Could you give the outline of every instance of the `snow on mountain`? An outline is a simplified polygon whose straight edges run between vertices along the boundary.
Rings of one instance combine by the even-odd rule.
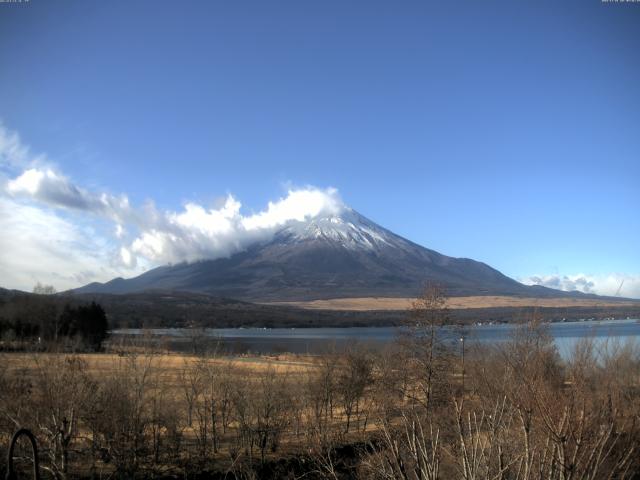
[[[347,249],[356,249],[377,250],[384,246],[391,246],[393,242],[392,234],[359,214],[352,209],[346,207],[338,214],[313,218],[305,222],[295,222],[279,231],[277,237],[281,239],[288,237],[288,242],[299,242],[313,240],[323,240],[329,242],[334,242]]]

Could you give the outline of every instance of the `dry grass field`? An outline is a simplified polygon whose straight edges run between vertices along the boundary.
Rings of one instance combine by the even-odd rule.
[[[70,357],[79,358],[85,362],[87,374],[99,377],[113,372],[125,360],[129,360],[130,356],[124,357],[115,353],[85,353],[69,355],[54,353],[24,353],[5,353],[1,355],[3,369],[8,373],[19,371],[26,375],[40,366],[45,365],[53,361],[60,361],[61,357]],[[309,372],[316,367],[311,358],[297,355],[282,354],[270,356],[247,356],[217,357],[208,359],[209,363],[219,365],[229,365],[236,371],[241,371],[246,374],[258,376],[269,369],[279,373],[288,373],[292,374]],[[184,371],[186,365],[199,361],[202,357],[172,352],[164,352],[160,354],[151,355],[151,363],[155,370],[162,372],[162,377],[168,380],[178,379],[180,372]],[[150,360],[147,352],[135,359],[137,363]]]
[[[469,296],[465,297],[449,297],[445,305],[451,309],[491,308],[504,307],[557,307],[561,308],[580,307],[609,307],[636,306],[640,303],[625,299],[617,300],[611,300],[567,298],[541,298],[494,296]],[[415,299],[409,298],[360,297],[362,298],[342,298],[322,300],[291,302],[273,302],[274,305],[286,305],[299,307],[307,309],[355,311],[388,311],[407,310]]]

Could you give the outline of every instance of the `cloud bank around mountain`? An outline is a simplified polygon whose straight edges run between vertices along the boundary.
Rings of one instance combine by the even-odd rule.
[[[270,239],[278,229],[293,221],[301,221],[321,215],[338,213],[343,205],[337,191],[332,188],[322,190],[311,187],[289,191],[285,196],[274,202],[270,202],[265,210],[258,213],[246,216],[241,213],[241,203],[231,195],[227,196],[226,200],[220,208],[209,208],[193,203],[187,203],[181,212],[155,212],[154,221],[137,224],[141,232],[122,253],[133,258],[139,256],[156,263],[172,263],[226,257],[243,250],[253,243]]]
[[[181,211],[158,211],[151,203],[138,209],[131,207],[126,196],[90,192],[74,184],[66,177],[49,169],[31,168],[7,182],[6,191],[13,200],[23,199],[53,208],[86,213],[115,222],[116,237],[124,243],[119,250],[122,264],[127,267],[136,266],[138,256],[156,263],[173,263],[225,257],[242,250],[254,242],[267,240],[279,228],[292,221],[301,221],[323,214],[338,213],[343,205],[336,189],[330,188],[322,190],[312,187],[289,190],[285,196],[274,202],[270,202],[265,210],[251,215],[242,215],[240,202],[229,194],[221,207],[207,207],[193,203],[186,203]],[[129,230],[137,233],[128,244],[124,244]]]
[[[52,283],[63,290],[92,281],[105,281],[117,276],[132,276],[156,265],[225,257],[241,251],[254,242],[268,240],[280,228],[291,222],[301,221],[321,215],[338,213],[344,206],[337,189],[332,188],[321,189],[310,186],[290,189],[279,199],[268,203],[265,209],[256,213],[243,214],[241,203],[232,195],[228,195],[222,205],[207,206],[189,202],[177,211],[161,211],[151,202],[134,208],[126,195],[90,191],[77,184],[54,167],[44,154],[35,154],[22,143],[18,134],[0,125],[0,229],[4,232],[0,244],[0,269],[6,273],[2,285],[29,290],[37,281]]]

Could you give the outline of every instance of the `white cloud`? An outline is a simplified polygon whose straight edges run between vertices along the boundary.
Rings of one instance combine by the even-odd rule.
[[[80,226],[77,222],[63,218],[54,212],[35,206],[25,205],[10,199],[0,197],[0,271],[2,275],[0,287],[30,290],[39,281],[46,284],[51,284],[60,290],[76,287],[94,281],[105,281],[121,275],[134,273],[117,266],[111,257],[111,249],[106,240],[95,233],[92,229]]]
[[[110,258],[111,267],[116,266],[122,274],[141,265],[154,265],[226,257],[243,250],[253,243],[269,239],[278,229],[289,222],[300,221],[323,214],[338,213],[343,206],[337,191],[331,188],[325,190],[309,187],[289,191],[286,196],[274,202],[270,202],[265,210],[248,216],[241,213],[241,203],[230,194],[220,208],[209,208],[193,203],[187,203],[181,211],[158,211],[151,203],[137,210],[130,206],[127,197],[91,192],[75,185],[66,177],[49,168],[30,168],[7,182],[5,190],[9,196],[4,199],[4,209],[8,211],[6,221],[20,219],[20,225],[5,225],[0,264],[6,259],[23,257],[22,271],[28,272],[28,279],[36,278],[26,264],[39,263],[49,272],[52,262],[57,266],[64,257],[61,250],[56,251],[50,261],[40,262],[29,260],[42,255],[35,255],[33,251],[41,245],[36,232],[57,233],[60,247],[69,248],[78,244],[79,226],[96,218],[115,222],[111,242],[105,242],[97,257]],[[57,272],[66,272],[59,283],[66,287],[73,276],[70,272],[77,269],[71,258],[69,270],[57,268]],[[76,214],[76,223],[71,223],[60,215],[66,211]],[[88,271],[96,272],[95,259],[75,254],[75,258],[82,258],[93,265]],[[33,242],[21,245],[21,237],[26,230]],[[19,284],[23,287],[28,280],[21,277]],[[105,276],[96,273],[92,281]],[[86,237],[82,239],[85,244],[91,244]]]
[[[99,218],[114,221],[114,237],[118,244],[113,256],[121,266],[132,268],[142,262],[149,261],[155,264],[173,263],[203,259],[212,259],[229,256],[246,248],[252,243],[270,238],[276,230],[289,222],[300,221],[323,214],[338,213],[344,206],[336,189],[323,189],[308,187],[289,190],[286,196],[268,204],[266,210],[246,216],[241,213],[241,203],[229,194],[221,207],[211,208],[194,203],[186,203],[181,211],[158,211],[152,203],[139,208],[132,208],[126,195],[117,196],[102,192],[92,192],[79,186],[40,159],[33,158],[28,148],[21,143],[17,134],[2,129],[4,143],[0,144],[0,158],[10,159],[12,165],[24,165],[23,170],[7,181],[4,189],[6,194],[15,202],[21,201],[33,208],[39,207],[86,214],[90,214],[89,218]]]
[[[131,213],[128,199],[125,195],[115,196],[105,193],[92,193],[75,185],[67,178],[49,168],[30,168],[14,179],[10,180],[7,184],[6,190],[12,197],[26,197],[50,206],[85,211],[107,217],[116,221],[127,217]]]
[[[640,274],[636,275],[631,274],[614,273],[606,275],[589,275],[585,274],[567,275],[535,275],[518,279],[523,283],[529,285],[540,285],[565,291],[579,291],[585,293],[590,293],[608,296],[614,296],[618,295],[622,297],[633,298],[640,298]]]
[[[132,268],[136,266],[137,262],[136,261],[136,257],[132,255],[131,251],[127,248],[125,247],[121,247],[120,252],[120,259],[123,265],[128,268]]]
[[[6,129],[0,123],[0,184],[0,232],[0,268],[3,273],[0,283],[3,287],[29,289],[38,281],[55,285],[59,289],[73,288],[94,281],[105,281],[117,276],[131,276],[154,265],[225,257],[241,251],[254,242],[268,240],[277,230],[289,222],[300,221],[323,214],[338,213],[343,205],[336,189],[301,188],[289,190],[285,196],[267,205],[266,209],[250,215],[241,214],[241,203],[230,194],[221,207],[210,207],[188,202],[180,211],[160,211],[150,202],[137,209],[131,206],[126,195],[115,195],[85,189],[57,170],[45,155],[35,155],[20,139],[19,135]],[[105,222],[113,224],[108,228],[95,229],[96,224],[104,227]],[[3,174],[9,174],[11,178],[3,180]]]
[[[324,214],[336,214],[344,207],[336,189],[330,188],[324,190],[310,187],[289,191],[286,196],[274,202],[269,202],[267,209],[252,215],[245,216],[240,212],[241,204],[230,194],[221,208],[208,208],[188,202],[182,212],[166,212],[155,216],[155,221],[142,226],[142,232],[131,243],[131,252],[157,263],[172,263],[202,259],[213,259],[228,256],[243,250],[255,242],[267,240],[280,228],[291,222],[300,221]]]
[[[298,190],[289,190],[288,196],[276,202],[269,202],[267,210],[243,219],[243,227],[248,230],[264,228],[271,228],[279,226],[291,220],[303,221],[307,218],[316,216],[322,213],[329,214],[336,214],[344,207],[336,189],[332,188],[322,190],[311,188]]]

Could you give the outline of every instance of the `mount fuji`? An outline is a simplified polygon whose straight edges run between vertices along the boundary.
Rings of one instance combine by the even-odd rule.
[[[435,282],[444,287],[450,296],[489,295],[552,297],[573,295],[568,293],[537,286],[525,286],[483,263],[465,258],[453,258],[418,245],[387,230],[347,206],[338,213],[326,214],[300,221],[290,221],[279,229],[269,240],[256,243],[243,251],[224,258],[162,266],[130,279],[117,278],[105,283],[93,283],[75,290],[74,293],[102,293],[115,294],[134,293],[152,290],[194,292],[258,302],[307,300],[358,297],[415,297],[425,282]]]

